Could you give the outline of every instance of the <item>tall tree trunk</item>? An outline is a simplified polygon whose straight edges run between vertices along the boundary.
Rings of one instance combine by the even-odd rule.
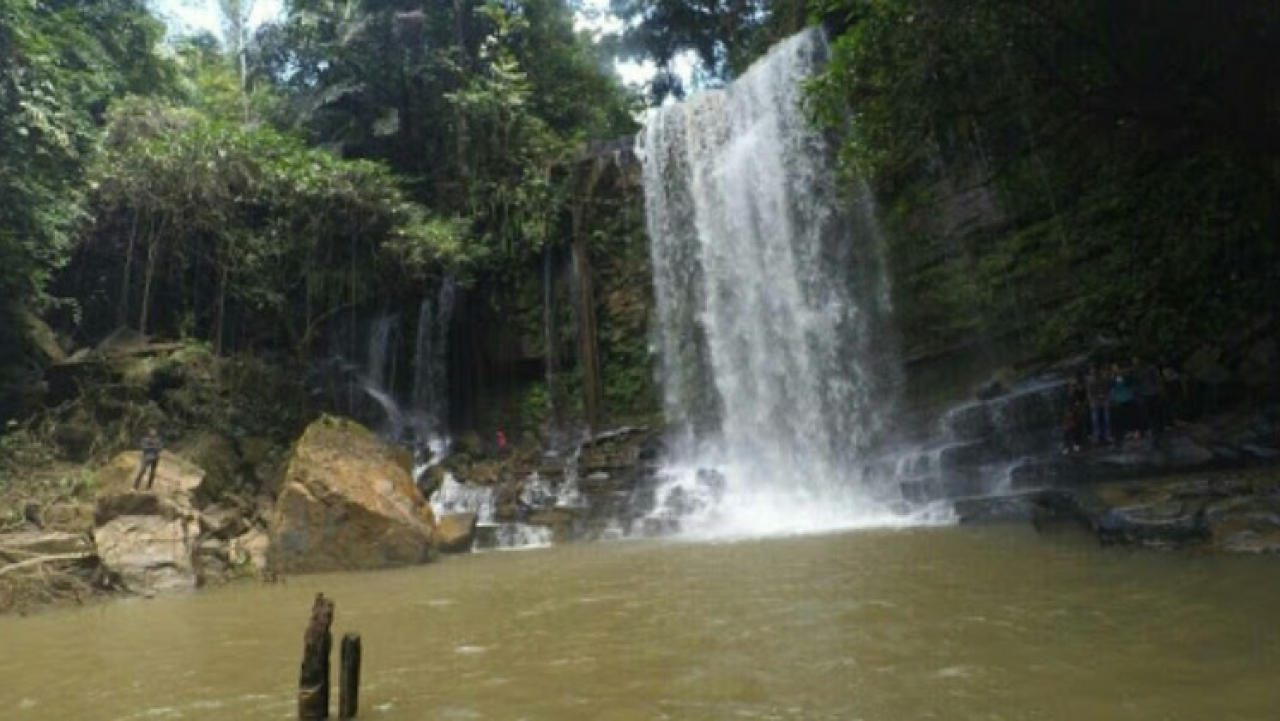
[[[216,315],[216,321],[214,339],[214,350],[216,356],[221,356],[223,352],[223,345],[227,288],[229,273],[228,268],[224,266],[221,271],[219,281]]]
[[[166,220],[161,219],[158,230],[150,235],[148,246],[148,253],[139,323],[139,332],[145,335],[147,333],[153,283],[159,251],[159,247],[166,229]]]
[[[139,218],[139,212],[135,210],[132,214],[132,222],[125,257],[125,263],[122,276],[121,294],[118,300],[117,319],[117,326],[123,327],[127,324],[131,286],[131,275],[134,250],[137,237]]]
[[[460,106],[455,111],[455,149],[458,173],[458,186],[460,190],[463,207],[468,207],[472,200],[471,195],[469,165],[467,160],[468,138],[466,117]],[[467,54],[465,16],[467,0],[454,0],[454,41],[457,47],[462,69],[459,79],[460,88],[465,82],[470,60]]]
[[[555,314],[555,254],[552,247],[549,243],[543,246],[543,310],[544,354],[544,372],[549,409],[549,416],[554,427],[559,430],[562,420],[560,413],[561,405],[556,380],[559,372],[558,335]]]
[[[573,258],[577,287],[577,331],[582,378],[583,401],[589,427],[593,435],[601,430],[603,410],[603,391],[596,329],[587,226],[586,222],[593,193],[602,171],[602,162],[598,159],[589,160],[572,207]]]

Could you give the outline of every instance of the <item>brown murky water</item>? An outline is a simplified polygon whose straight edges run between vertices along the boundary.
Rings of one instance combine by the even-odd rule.
[[[316,590],[337,599],[336,632],[359,630],[366,646],[361,718],[386,719],[1214,719],[1280,719],[1280,559],[1201,557],[1098,548],[1076,537],[1040,538],[1026,530],[933,528],[721,543],[619,543],[453,558],[436,565],[394,572],[297,577],[282,585],[244,584],[186,596],[125,601],[25,618],[0,618],[0,717],[8,719],[291,719],[303,627]]]

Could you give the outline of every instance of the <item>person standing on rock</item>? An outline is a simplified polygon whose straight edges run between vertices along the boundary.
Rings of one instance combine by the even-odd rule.
[[[1165,424],[1161,397],[1163,393],[1160,372],[1154,365],[1147,363],[1135,355],[1132,360],[1132,372],[1135,380],[1141,417],[1140,433],[1149,438],[1164,430]]]
[[[163,449],[163,441],[155,427],[150,427],[140,442],[141,458],[141,463],[132,485],[135,490],[139,488],[139,484],[143,476],[149,469],[149,474],[146,489],[150,490],[153,484],[160,454]]]
[[[1111,423],[1111,381],[1099,367],[1094,366],[1089,371],[1086,377],[1085,386],[1090,412],[1091,427],[1094,443],[1113,443]]]
[[[1133,369],[1122,368],[1117,362],[1112,367],[1112,383],[1110,393],[1110,398],[1113,409],[1113,419],[1115,426],[1115,435],[1123,439],[1138,437],[1143,423],[1137,401],[1136,384],[1133,377]]]

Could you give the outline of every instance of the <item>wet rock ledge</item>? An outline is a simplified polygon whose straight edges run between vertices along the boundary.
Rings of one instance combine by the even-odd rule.
[[[1081,526],[1094,534],[1102,545],[1136,545],[1145,547],[1191,549],[1222,552],[1280,554],[1280,466],[1248,469],[1209,471],[1147,479],[1035,489],[1000,497],[958,499],[954,505],[961,525],[1028,520],[1041,532],[1066,524]]]

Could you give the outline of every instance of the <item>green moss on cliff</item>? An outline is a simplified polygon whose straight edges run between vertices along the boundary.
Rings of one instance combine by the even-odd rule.
[[[895,281],[895,303],[909,356],[924,358],[959,352],[1002,356],[1006,363],[1058,357],[1095,347],[1101,339],[1150,357],[1179,361],[1200,344],[1212,344],[1278,310],[1274,286],[1280,279],[1280,214],[1272,200],[1280,190],[1280,128],[1263,118],[1274,118],[1280,36],[1256,30],[1280,24],[1276,8],[1244,3],[1207,14],[1196,0],[1147,3],[1125,0],[1069,0],[1048,7],[1013,5],[995,0],[827,1],[818,5],[834,29],[830,66],[812,85],[817,115],[839,136],[844,170],[872,179],[882,202]]]

